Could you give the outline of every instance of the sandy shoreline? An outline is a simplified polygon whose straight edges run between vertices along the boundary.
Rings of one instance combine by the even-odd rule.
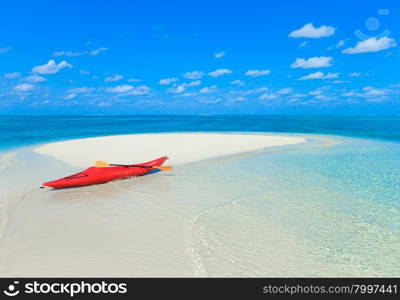
[[[114,163],[138,163],[151,160],[157,157],[168,155],[171,159],[168,164],[178,165],[211,158],[216,157],[248,152],[259,150],[270,147],[274,147],[297,144],[305,142],[305,138],[274,135],[253,134],[191,133],[172,133],[170,134],[139,134],[111,136],[80,139],[51,143],[39,147],[33,148],[36,153],[42,154],[76,167],[87,167],[97,160],[107,160]]]

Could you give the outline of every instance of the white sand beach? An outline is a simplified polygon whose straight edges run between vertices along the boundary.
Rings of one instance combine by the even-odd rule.
[[[305,138],[297,137],[260,134],[226,134],[204,133],[173,133],[169,134],[145,134],[123,135],[91,138],[71,140],[47,144],[33,149],[37,153],[47,155],[55,159],[59,160],[76,167],[86,167],[91,165],[96,160],[107,160],[111,162],[124,164],[145,162],[161,156],[168,155],[170,159],[167,164],[178,165],[211,158],[259,150],[264,148],[290,145],[305,142]]]

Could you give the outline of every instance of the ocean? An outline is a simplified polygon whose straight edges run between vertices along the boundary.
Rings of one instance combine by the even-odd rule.
[[[165,132],[191,132],[195,131],[208,132],[212,131],[219,132],[266,132],[309,133],[360,137],[400,141],[400,116],[222,116],[205,116],[94,116],[0,116],[0,149],[5,149],[46,142],[67,139],[121,134]]]
[[[49,163],[50,159],[33,155],[26,149],[24,155],[7,161],[11,164],[0,173],[0,275],[9,276],[261,276],[288,277],[292,276],[329,277],[363,276],[396,277],[400,276],[400,162],[400,117],[268,116],[167,116],[79,117],[8,117],[0,117],[1,148],[4,152],[52,141],[95,136],[135,133],[208,131],[225,132],[287,133],[307,137],[308,143],[200,162],[178,168],[170,175],[157,174],[141,178],[85,188],[46,193],[32,186],[36,181],[41,182],[45,172],[60,174],[77,171],[60,163]],[[22,174],[23,191],[9,184],[16,174]],[[143,227],[152,228],[150,236],[134,235]],[[22,169],[27,166],[36,172],[34,178]],[[44,171],[42,165],[52,166]],[[59,229],[60,235],[51,236]]]

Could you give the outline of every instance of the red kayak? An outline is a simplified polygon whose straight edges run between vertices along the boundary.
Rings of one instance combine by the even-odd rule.
[[[77,187],[103,183],[111,181],[118,179],[123,179],[135,176],[140,176],[148,173],[155,170],[153,167],[161,166],[169,157],[165,156],[154,160],[140,164],[130,165],[111,165],[107,167],[91,167],[79,173],[52,181],[43,183],[44,186],[48,186],[56,189],[72,187]]]

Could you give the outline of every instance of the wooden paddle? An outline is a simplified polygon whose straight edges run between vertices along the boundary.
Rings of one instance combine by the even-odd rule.
[[[154,169],[158,169],[164,171],[171,171],[173,168],[170,166],[151,166],[135,165],[131,165],[115,164],[111,164],[107,162],[98,160],[100,161],[96,161],[95,166],[98,167],[102,167],[117,166],[134,167],[149,168]]]

